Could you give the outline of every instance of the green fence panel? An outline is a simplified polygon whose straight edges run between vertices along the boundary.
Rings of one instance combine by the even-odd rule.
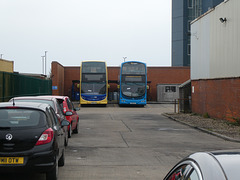
[[[51,95],[52,93],[52,81],[50,80],[46,80],[27,76],[14,73],[0,72],[0,101],[2,102],[7,101],[13,97],[24,96],[28,96],[47,95]]]

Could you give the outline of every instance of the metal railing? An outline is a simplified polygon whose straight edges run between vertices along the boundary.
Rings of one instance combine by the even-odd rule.
[[[181,112],[186,113],[190,113],[192,110],[191,105],[192,103],[191,98],[181,98],[179,99],[175,99],[174,104],[174,113],[179,113]]]

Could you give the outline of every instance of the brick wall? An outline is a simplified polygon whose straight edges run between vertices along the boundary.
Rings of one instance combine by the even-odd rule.
[[[148,81],[151,81],[150,85],[149,83],[148,98],[149,100],[156,101],[157,99],[157,84],[181,84],[186,81],[190,79],[190,68],[188,67],[148,67]],[[60,64],[56,62],[52,62],[52,68],[53,82],[53,86],[59,86],[58,90],[53,90],[53,94],[56,95],[67,95],[71,98],[71,94],[72,80],[80,80],[80,67],[64,67]],[[108,80],[113,81],[118,81],[119,71],[120,71],[120,67],[108,67]],[[110,83],[110,87],[109,91],[114,92],[118,90],[117,88],[117,84],[115,83]]]
[[[192,111],[197,113],[199,114],[203,114],[208,113],[211,117],[233,121],[237,119],[240,119],[240,108],[239,104],[240,100],[240,78],[227,78],[223,79],[219,79],[201,80],[196,80],[192,81],[192,88],[194,88],[194,93],[192,93]]]
[[[113,81],[118,81],[118,77],[120,73],[120,67],[108,67],[108,80]],[[115,83],[109,83],[110,87],[109,92],[116,92],[118,91],[117,84]]]
[[[71,97],[72,81],[75,80],[80,80],[80,66],[75,66],[77,67],[65,67],[64,70],[64,75],[65,73],[64,80],[64,95],[66,95],[70,97]]]
[[[152,82],[149,85],[149,96],[151,97],[147,98],[155,102],[157,99],[157,84],[181,84],[186,81],[190,79],[190,68],[188,67],[148,67],[147,70],[147,80]]]

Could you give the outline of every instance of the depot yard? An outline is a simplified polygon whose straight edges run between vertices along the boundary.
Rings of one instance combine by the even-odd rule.
[[[73,134],[69,141],[68,145],[65,152],[65,166],[59,168],[59,180],[75,180],[79,179],[84,180],[107,180],[111,179],[118,180],[128,179],[149,180],[157,180],[162,179],[173,166],[180,160],[191,153],[198,151],[207,151],[225,149],[234,149],[239,148],[239,143],[230,142],[194,129],[174,121],[162,115],[162,113],[173,112],[175,107],[171,104],[149,104],[143,108],[141,107],[119,107],[115,104],[111,104],[106,107],[82,107],[78,113],[80,117],[79,134]],[[0,179],[16,179],[16,175],[20,179],[29,179],[44,180],[45,176],[41,174],[20,174],[3,174]]]

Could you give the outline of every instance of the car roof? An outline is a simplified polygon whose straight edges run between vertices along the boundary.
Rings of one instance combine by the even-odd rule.
[[[187,159],[189,158],[196,162],[201,169],[204,179],[219,179],[217,180],[226,179],[239,179],[238,174],[240,162],[240,150],[225,150],[223,151],[202,152],[193,153],[195,154],[190,155]]]
[[[52,97],[52,98],[41,96],[23,96],[19,97],[15,97],[9,100],[12,101],[14,99],[40,99],[49,100],[53,100],[56,98]]]
[[[229,151],[218,151],[212,152],[213,155],[218,161],[221,165],[228,179],[239,179],[239,175],[240,157],[240,150],[230,150],[232,151],[227,150]]]
[[[26,108],[35,109],[43,111],[46,111],[46,108],[50,108],[51,106],[47,104],[43,103],[29,102],[13,102],[15,103],[11,102],[1,102],[0,105],[0,109],[9,108],[17,107],[20,108]]]
[[[224,172],[223,172],[221,167],[212,154],[208,152],[198,152],[189,156],[187,159],[189,159],[196,163],[200,168],[202,173],[203,179],[211,179],[226,180]],[[213,170],[214,168],[214,172]]]
[[[65,100],[66,98],[70,98],[68,96],[64,96],[52,95],[45,95],[43,96],[37,96],[39,97],[52,98],[60,99]]]

